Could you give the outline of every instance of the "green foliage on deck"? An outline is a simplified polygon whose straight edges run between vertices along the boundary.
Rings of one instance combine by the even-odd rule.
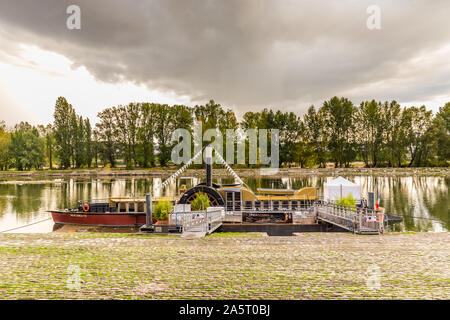
[[[336,204],[353,207],[356,207],[356,203],[357,199],[353,197],[354,196],[350,193],[345,197],[343,197],[337,200],[336,203]]]
[[[206,194],[206,193],[201,192],[199,193],[198,193],[195,199],[191,202],[191,206],[192,210],[196,211],[205,210],[210,206],[210,202],[208,197]]]
[[[156,219],[160,221],[167,220],[168,220],[168,215],[172,210],[173,206],[172,205],[169,201],[160,201],[155,205],[153,214],[155,218]]]

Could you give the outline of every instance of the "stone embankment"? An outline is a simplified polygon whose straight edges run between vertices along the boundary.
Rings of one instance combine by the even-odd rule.
[[[129,234],[90,233],[53,233],[49,234],[0,234],[0,297],[4,299],[235,299],[450,299],[450,233],[391,233],[378,236],[364,236],[342,233],[306,233],[290,237],[269,237],[262,234],[214,234],[203,239],[188,239],[175,236],[164,236]]]

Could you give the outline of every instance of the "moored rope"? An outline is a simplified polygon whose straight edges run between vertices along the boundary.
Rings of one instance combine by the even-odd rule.
[[[40,223],[52,219],[50,216],[49,218],[48,218],[35,222],[25,225],[21,226],[6,230],[0,231],[0,233],[5,233],[11,231],[12,231],[23,228]]]

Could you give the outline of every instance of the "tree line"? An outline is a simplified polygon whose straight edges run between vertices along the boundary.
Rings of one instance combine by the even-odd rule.
[[[337,167],[349,167],[352,162],[361,161],[368,167],[397,167],[448,166],[450,157],[450,102],[440,108],[435,115],[425,107],[402,107],[395,101],[386,102],[364,101],[358,106],[353,104],[349,99],[334,97],[326,101],[318,108],[312,105],[302,117],[292,112],[273,111],[267,108],[259,112],[246,112],[239,123],[232,109],[226,109],[212,99],[204,105],[189,106],[151,103],[132,103],[106,108],[98,114],[99,122],[92,128],[89,119],[80,116],[64,97],[58,97],[55,106],[53,124],[33,126],[23,121],[8,130],[4,122],[0,122],[0,170],[12,168],[19,170],[41,169],[47,167],[51,169],[86,168],[102,166],[116,167],[120,163],[129,168],[147,168],[171,165],[171,150],[177,142],[172,141],[172,132],[179,127],[192,132],[194,124],[201,124],[202,133],[215,127],[225,138],[227,129],[280,129],[279,152],[280,166],[325,167],[330,161]]]

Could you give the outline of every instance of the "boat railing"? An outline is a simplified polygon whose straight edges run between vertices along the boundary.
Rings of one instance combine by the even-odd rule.
[[[245,212],[254,211],[254,212],[275,211],[283,212],[290,211],[304,211],[309,209],[313,207],[316,200],[311,198],[307,196],[300,197],[295,199],[279,199],[273,198],[269,195],[267,199],[259,200],[249,200],[243,201],[242,211],[247,211]]]
[[[90,199],[88,200],[78,200],[78,204],[83,204],[88,203],[92,204],[101,203],[109,203],[109,199]]]

